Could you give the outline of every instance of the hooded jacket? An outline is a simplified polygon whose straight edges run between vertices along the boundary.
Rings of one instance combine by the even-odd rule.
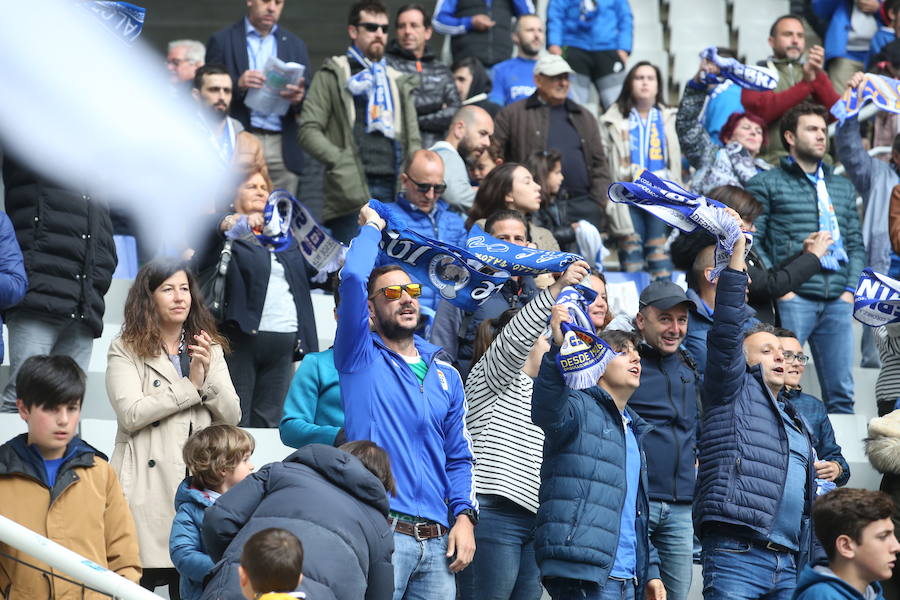
[[[136,528],[117,477],[104,455],[75,436],[67,447],[53,486],[49,486],[43,459],[34,447],[27,444],[27,434],[21,434],[0,447],[0,498],[4,498],[3,515],[35,532],[136,583],[142,575]],[[8,600],[32,600],[41,599],[64,600],[102,600],[109,596],[83,591],[78,587],[2,556],[0,560],[0,596]],[[0,542],[0,551],[58,575],[65,574],[11,546]]]
[[[388,501],[383,484],[358,459],[339,449],[319,444],[312,444],[294,452],[282,462],[271,463],[249,476],[222,496],[207,510],[203,526],[203,540],[216,567],[202,597],[208,600],[239,600],[243,598],[238,582],[237,567],[244,544],[255,532],[272,527],[284,528],[298,537],[306,549],[303,567],[304,582],[301,588],[309,592],[309,598],[318,600],[313,587],[327,588],[337,600],[391,600],[393,593],[393,537],[387,521]]]
[[[801,572],[799,576],[797,586],[794,592],[793,600],[884,600],[880,582],[872,582],[867,588],[865,595],[861,595],[859,591],[843,580],[839,578],[829,569],[823,566],[814,566],[807,565]]]
[[[204,579],[213,568],[214,563],[205,550],[201,536],[205,510],[215,502],[201,490],[191,486],[191,478],[187,477],[180,483],[175,495],[175,516],[171,529],[169,540],[169,550],[172,561],[180,576],[179,591],[182,600],[197,600],[202,596]]]

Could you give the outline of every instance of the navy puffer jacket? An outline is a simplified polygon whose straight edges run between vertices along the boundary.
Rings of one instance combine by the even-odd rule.
[[[748,367],[743,352],[743,323],[754,312],[746,305],[745,294],[748,279],[745,273],[726,268],[718,279],[713,324],[708,335],[708,359],[702,394],[703,417],[699,442],[699,473],[694,505],[695,530],[700,531],[706,526],[742,527],[749,538],[767,539],[772,530],[785,487],[790,453],[787,436],[776,402],[765,386],[759,365]],[[809,518],[812,501],[815,497],[813,448],[811,439],[808,463],[806,503],[800,538],[801,546],[798,568],[805,563],[809,540]],[[785,410],[797,422],[808,439],[809,429],[786,398]]]
[[[566,387],[556,363],[559,348],[555,345],[544,355],[538,377],[534,383],[532,401],[532,419],[545,433],[538,512],[536,517],[535,552],[542,576],[605,582],[612,568],[618,543],[621,512],[626,492],[626,447],[622,416],[609,394],[598,386],[578,391]],[[632,409],[627,408],[641,452],[641,483],[638,495],[636,532],[637,538],[637,559],[636,572],[641,588],[649,579],[659,578],[658,557],[649,540],[646,460],[642,442],[650,427]]]

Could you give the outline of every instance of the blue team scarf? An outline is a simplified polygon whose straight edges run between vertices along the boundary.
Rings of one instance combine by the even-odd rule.
[[[723,204],[710,198],[691,193],[674,183],[658,177],[645,170],[633,183],[619,182],[611,184],[608,192],[609,198],[615,202],[627,203],[646,211],[670,225],[686,233],[691,233],[700,228],[709,232],[718,240],[715,255],[715,266],[709,280],[714,281],[722,270],[727,266],[739,235],[744,235],[747,241],[745,252],[749,252],[752,242],[752,235],[742,231],[732,218],[725,213]]]
[[[432,287],[439,297],[466,311],[474,312],[480,305],[501,288],[512,275],[531,275],[549,272],[560,272],[577,260],[583,260],[580,256],[563,252],[550,252],[527,248],[499,240],[484,233],[476,225],[472,230],[472,236],[464,249],[423,236],[408,228],[402,215],[390,206],[373,199],[368,203],[387,223],[380,245],[382,262],[400,264],[413,280]]]
[[[876,272],[867,267],[861,272],[855,296],[853,316],[864,325],[875,327],[900,322],[900,281],[891,278]]]
[[[394,103],[387,74],[387,64],[384,58],[377,62],[372,61],[364,56],[355,46],[350,46],[346,55],[363,66],[363,70],[350,77],[347,83],[347,89],[355,96],[367,94],[366,133],[377,131],[390,139],[394,139],[396,134],[394,124]]]
[[[719,83],[726,79],[732,81],[741,87],[749,90],[764,91],[773,90],[777,87],[779,79],[778,74],[767,68],[742,63],[734,58],[719,57],[716,47],[712,46],[700,51],[700,57],[716,64],[721,72],[717,75],[707,72],[706,77],[706,83]]]
[[[834,271],[839,271],[842,264],[847,262],[849,258],[843,246],[840,229],[832,202],[829,195],[824,177],[824,172],[820,161],[815,177],[815,186],[819,219],[819,230],[831,232],[833,242],[827,253],[820,258],[820,263],[823,269]]]
[[[585,286],[567,286],[560,293],[555,303],[566,307],[573,321],[561,323],[563,342],[558,354],[556,361],[567,387],[579,390],[595,386],[603,374],[608,363],[618,354],[600,338],[596,334],[588,314],[588,307],[596,297],[596,292]]]
[[[863,83],[856,88],[845,90],[840,99],[831,107],[830,111],[841,124],[848,118],[857,115],[864,105],[870,102],[874,103],[879,109],[894,113],[900,113],[900,80],[870,73],[865,73]]]
[[[93,13],[96,18],[110,31],[125,42],[132,43],[139,37],[143,27],[146,9],[126,2],[106,0],[94,0],[96,1],[82,3],[81,6]]]
[[[645,122],[640,116],[637,110],[633,108],[629,114],[631,163],[656,173],[661,173],[666,169],[665,152],[666,142],[662,112],[658,108],[652,107]]]

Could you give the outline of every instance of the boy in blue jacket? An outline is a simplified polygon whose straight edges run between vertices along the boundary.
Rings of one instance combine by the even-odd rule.
[[[203,592],[203,582],[215,564],[205,550],[201,535],[205,511],[223,494],[253,471],[250,459],[255,447],[255,442],[251,435],[238,427],[225,424],[214,424],[195,432],[185,443],[183,450],[184,461],[191,475],[185,478],[179,486],[175,498],[176,515],[173,522],[169,541],[170,557],[180,576],[180,597],[184,600],[198,600]]]
[[[828,556],[828,566],[807,566],[801,574],[793,600],[883,600],[882,590],[878,581],[890,579],[900,545],[895,535],[892,518],[894,503],[884,492],[847,488],[841,488],[821,496],[815,503],[812,514],[816,533]]]

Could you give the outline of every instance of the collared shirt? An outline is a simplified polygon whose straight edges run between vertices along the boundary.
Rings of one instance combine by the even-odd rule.
[[[625,470],[626,476],[626,489],[624,505],[620,517],[620,528],[614,563],[609,576],[629,579],[636,577],[637,549],[636,527],[638,490],[640,483],[641,457],[631,419],[626,412],[622,412],[623,427],[625,432],[626,458]]]
[[[275,25],[267,36],[262,37],[245,16],[245,31],[249,64],[249,69],[263,72],[267,61],[270,56],[277,56],[277,50],[276,33],[279,27]],[[275,131],[282,131],[281,116],[261,113],[251,110],[250,124],[254,127]]]
[[[795,550],[799,549],[800,542],[799,535],[806,499],[806,486],[810,448],[808,438],[785,410],[785,405],[781,400],[777,400],[778,409],[789,443],[789,456],[787,474],[783,495],[769,540]]]

